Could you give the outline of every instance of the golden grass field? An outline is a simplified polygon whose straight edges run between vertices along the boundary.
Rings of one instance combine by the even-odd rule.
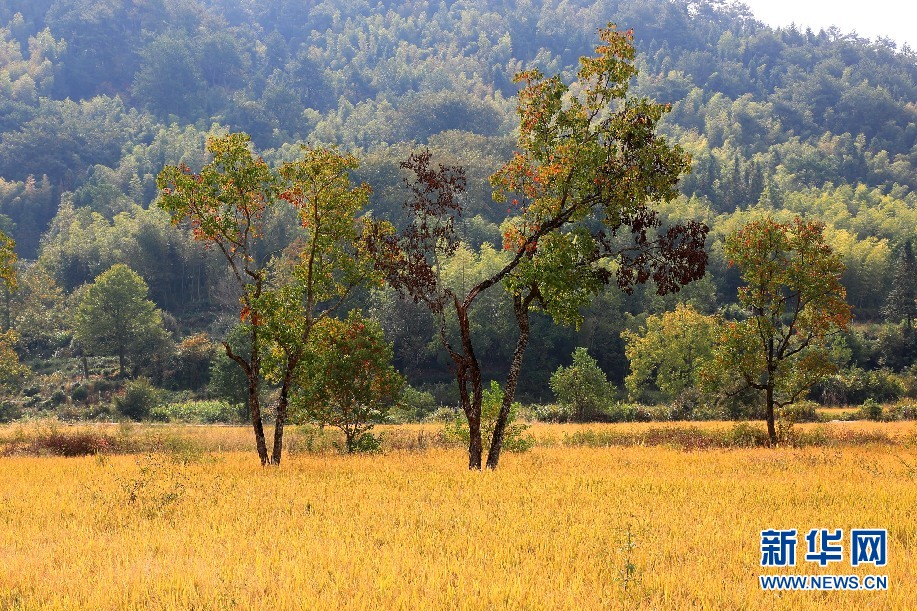
[[[225,427],[171,428],[209,451],[174,450],[149,454],[67,457],[0,456],[0,609],[896,609],[917,609],[917,423],[837,423],[838,431],[884,431],[888,438],[881,443],[840,441],[812,447],[687,450],[673,446],[569,447],[562,440],[583,427],[541,424],[532,428],[540,444],[526,454],[506,454],[497,472],[469,473],[461,448],[394,449],[381,456],[342,456],[330,452],[289,454],[280,468],[261,469],[253,451],[239,451],[252,441],[248,429]],[[803,533],[812,528],[844,528],[865,528],[888,528],[888,566],[850,568],[848,558],[824,568],[803,561]],[[889,578],[888,592],[761,592],[758,574],[881,574]],[[801,530],[796,569],[761,569],[759,531],[769,527]],[[389,429],[390,435],[419,440],[435,426]],[[595,425],[588,430],[635,433],[656,425]],[[13,426],[0,429],[0,446],[29,433]],[[728,427],[732,424],[665,425],[670,427]],[[117,434],[148,434],[138,429]]]

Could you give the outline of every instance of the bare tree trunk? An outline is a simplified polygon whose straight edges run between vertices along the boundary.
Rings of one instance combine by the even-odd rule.
[[[778,440],[777,437],[775,425],[775,414],[773,390],[773,384],[768,384],[766,391],[766,416],[769,440],[771,445],[776,445]]]
[[[259,349],[256,334],[252,331],[251,338],[252,345],[250,353],[250,361],[246,362],[243,358],[235,354],[227,342],[223,342],[224,349],[228,357],[242,367],[246,375],[248,390],[247,403],[256,440],[256,445],[260,461],[263,466],[271,464],[267,449],[260,405],[259,391],[260,373],[260,358],[258,353]],[[253,329],[257,327],[253,323]]]
[[[281,464],[282,447],[284,428],[288,410],[289,392],[292,382],[293,373],[297,364],[288,360],[283,380],[280,391],[275,422],[273,449],[271,462],[276,465]]]
[[[483,392],[480,368],[474,352],[471,340],[470,328],[467,305],[459,303],[455,297],[453,303],[458,320],[463,354],[456,353],[450,349],[450,354],[456,366],[456,378],[459,386],[460,402],[469,424],[469,470],[481,470],[483,449],[481,434],[481,411]],[[443,342],[449,347],[445,339],[445,327],[442,331]],[[469,398],[468,389],[469,382],[471,386],[471,395]]]
[[[520,334],[519,335],[508,375],[501,408],[495,426],[487,460],[487,468],[493,470],[498,466],[511,406],[513,402],[524,355],[526,350],[530,334],[528,306],[532,298],[532,293],[524,301],[517,293],[514,297],[514,310]]]
[[[257,375],[253,376],[249,373],[248,386],[248,403],[256,440],[256,445],[260,461],[263,466],[271,464],[267,449],[258,393],[258,386]]]

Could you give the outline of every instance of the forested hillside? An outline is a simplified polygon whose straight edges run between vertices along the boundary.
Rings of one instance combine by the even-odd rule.
[[[908,317],[888,305],[893,284],[917,283],[906,246],[917,234],[917,52],[835,31],[775,30],[757,21],[744,5],[716,1],[616,0],[303,1],[294,0],[0,0],[0,230],[14,239],[19,260],[19,290],[3,294],[4,325],[18,334],[16,349],[23,363],[87,355],[74,339],[74,316],[89,283],[120,262],[143,279],[169,333],[134,372],[200,393],[230,368],[221,370],[211,342],[239,322],[228,307],[238,302],[221,257],[173,226],[157,206],[156,177],[165,166],[182,163],[199,170],[208,160],[203,147],[207,135],[246,131],[269,165],[295,159],[301,142],[338,146],[360,159],[353,182],[371,185],[371,216],[404,225],[401,161],[421,145],[429,146],[438,162],[464,166],[468,180],[461,234],[465,242],[444,267],[449,274],[480,278],[499,261],[500,224],[507,216],[506,205],[493,203],[489,179],[516,147],[515,72],[533,67],[572,81],[581,56],[592,53],[598,28],[612,21],[622,30],[632,29],[638,56],[633,92],[672,106],[661,130],[692,156],[692,171],[680,181],[681,197],[662,210],[666,222],[700,219],[710,225],[708,275],[677,294],[659,298],[649,286],[627,296],[610,287],[588,309],[580,329],[557,327],[546,317],[536,316],[520,392],[527,398],[549,401],[548,376],[584,345],[618,386],[629,372],[621,333],[684,301],[707,314],[734,308],[739,276],[722,255],[723,236],[767,210],[786,220],[796,214],[825,223],[827,240],[846,265],[843,280],[857,325],[838,349],[854,377],[866,370],[905,370],[914,360],[913,337],[899,332]],[[436,345],[433,323],[419,306],[398,300],[393,291],[365,289],[351,303],[378,319],[395,349],[395,364],[411,381],[446,402],[450,396],[447,358]],[[511,301],[495,291],[473,312],[485,372],[504,370],[516,342]],[[280,251],[293,239],[290,216],[272,216],[259,256]],[[55,404],[35,389],[31,406]]]

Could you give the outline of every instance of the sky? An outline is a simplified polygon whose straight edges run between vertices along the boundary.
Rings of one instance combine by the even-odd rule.
[[[860,37],[871,39],[881,36],[893,39],[901,47],[905,42],[917,51],[917,0],[740,0],[749,6],[757,19],[772,26],[787,26],[794,22],[802,30],[810,26],[814,32],[835,25],[845,34],[855,30]]]

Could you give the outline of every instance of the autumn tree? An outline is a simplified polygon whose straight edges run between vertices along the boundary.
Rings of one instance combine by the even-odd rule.
[[[399,396],[405,381],[391,364],[393,352],[378,323],[365,317],[358,311],[351,311],[345,320],[326,318],[316,325],[306,366],[298,370],[295,402],[299,418],[324,426],[334,426],[344,433],[347,453],[352,453],[373,444],[365,435],[376,424],[384,422],[387,411]]]
[[[357,167],[357,158],[331,150],[302,147],[302,158],[273,169],[251,151],[249,136],[237,133],[208,139],[207,148],[214,158],[197,174],[186,166],[167,166],[157,180],[162,193],[161,205],[171,216],[173,223],[190,222],[195,238],[218,248],[227,262],[239,294],[239,317],[248,333],[245,353],[236,352],[227,340],[223,344],[226,355],[244,370],[248,388],[248,405],[261,464],[279,464],[290,390],[295,372],[307,350],[309,336],[316,321],[332,316],[369,269],[360,263],[358,211],[365,205],[370,190],[366,185],[350,186],[349,173]],[[300,237],[283,253],[260,254],[270,212],[280,206],[290,206],[298,219]],[[264,376],[279,385],[272,453],[268,455],[260,399]]]
[[[14,346],[18,340],[18,334],[7,325],[0,330],[0,387],[12,386],[20,376],[27,371],[20,363]],[[0,289],[7,296],[17,289],[16,265],[17,257],[15,253],[13,240],[0,231]]]
[[[613,278],[624,291],[652,279],[660,292],[670,292],[703,275],[707,258],[703,246],[708,228],[695,222],[658,231],[661,223],[650,202],[675,198],[678,178],[689,166],[688,156],[656,133],[657,125],[669,107],[628,96],[629,80],[636,74],[631,32],[621,33],[611,26],[602,29],[595,57],[582,57],[577,82],[570,86],[557,77],[545,78],[537,69],[516,75],[525,84],[519,96],[519,150],[492,178],[497,202],[511,201],[511,216],[504,225],[504,247],[509,255],[502,268],[460,293],[441,282],[441,263],[459,247],[455,227],[462,210],[461,199],[467,185],[462,168],[433,165],[429,152],[414,154],[402,166],[415,174],[406,208],[414,221],[398,236],[391,227],[376,223],[367,239],[389,284],[416,302],[423,302],[439,319],[439,339],[453,362],[461,405],[469,424],[469,469],[482,468],[481,422],[482,376],[469,322],[469,312],[482,293],[501,282],[511,295],[519,335],[507,379],[503,401],[488,452],[487,467],[497,468],[505,429],[529,337],[529,311],[538,306],[560,322],[579,324],[579,308]],[[458,339],[447,333],[447,310],[458,324]]]
[[[763,393],[769,439],[773,445],[778,442],[775,424],[775,412],[801,398],[816,383],[835,371],[836,367],[830,358],[828,340],[834,332],[846,329],[851,317],[851,308],[845,300],[846,292],[840,280],[844,265],[824,240],[822,225],[797,218],[788,223],[779,223],[768,217],[748,224],[727,236],[723,251],[729,262],[740,270],[744,286],[739,288],[738,301],[745,311],[746,319],[725,323],[718,336],[713,358],[703,373],[706,385],[730,396],[751,388]]]
[[[249,340],[245,353],[236,353],[227,341],[222,342],[226,355],[240,366],[246,374],[248,397],[248,410],[252,420],[258,454],[262,464],[270,463],[265,439],[260,399],[262,345],[265,341],[262,327],[264,315],[259,307],[267,279],[266,262],[257,257],[257,246],[264,233],[265,217],[268,207],[275,203],[279,188],[277,177],[263,160],[252,153],[249,147],[250,138],[244,134],[231,134],[207,139],[207,149],[213,160],[204,166],[200,173],[195,173],[186,165],[165,167],[159,175],[157,185],[162,191],[160,206],[169,213],[174,224],[184,221],[190,223],[195,239],[217,247],[227,262],[239,293],[240,319],[248,324]]]
[[[168,337],[162,323],[161,313],[147,297],[149,288],[139,275],[124,264],[117,264],[101,274],[87,288],[81,299],[74,317],[74,339],[91,354],[106,356],[117,356],[119,363],[119,375],[124,376],[127,359],[136,367],[142,360],[161,347]]]

